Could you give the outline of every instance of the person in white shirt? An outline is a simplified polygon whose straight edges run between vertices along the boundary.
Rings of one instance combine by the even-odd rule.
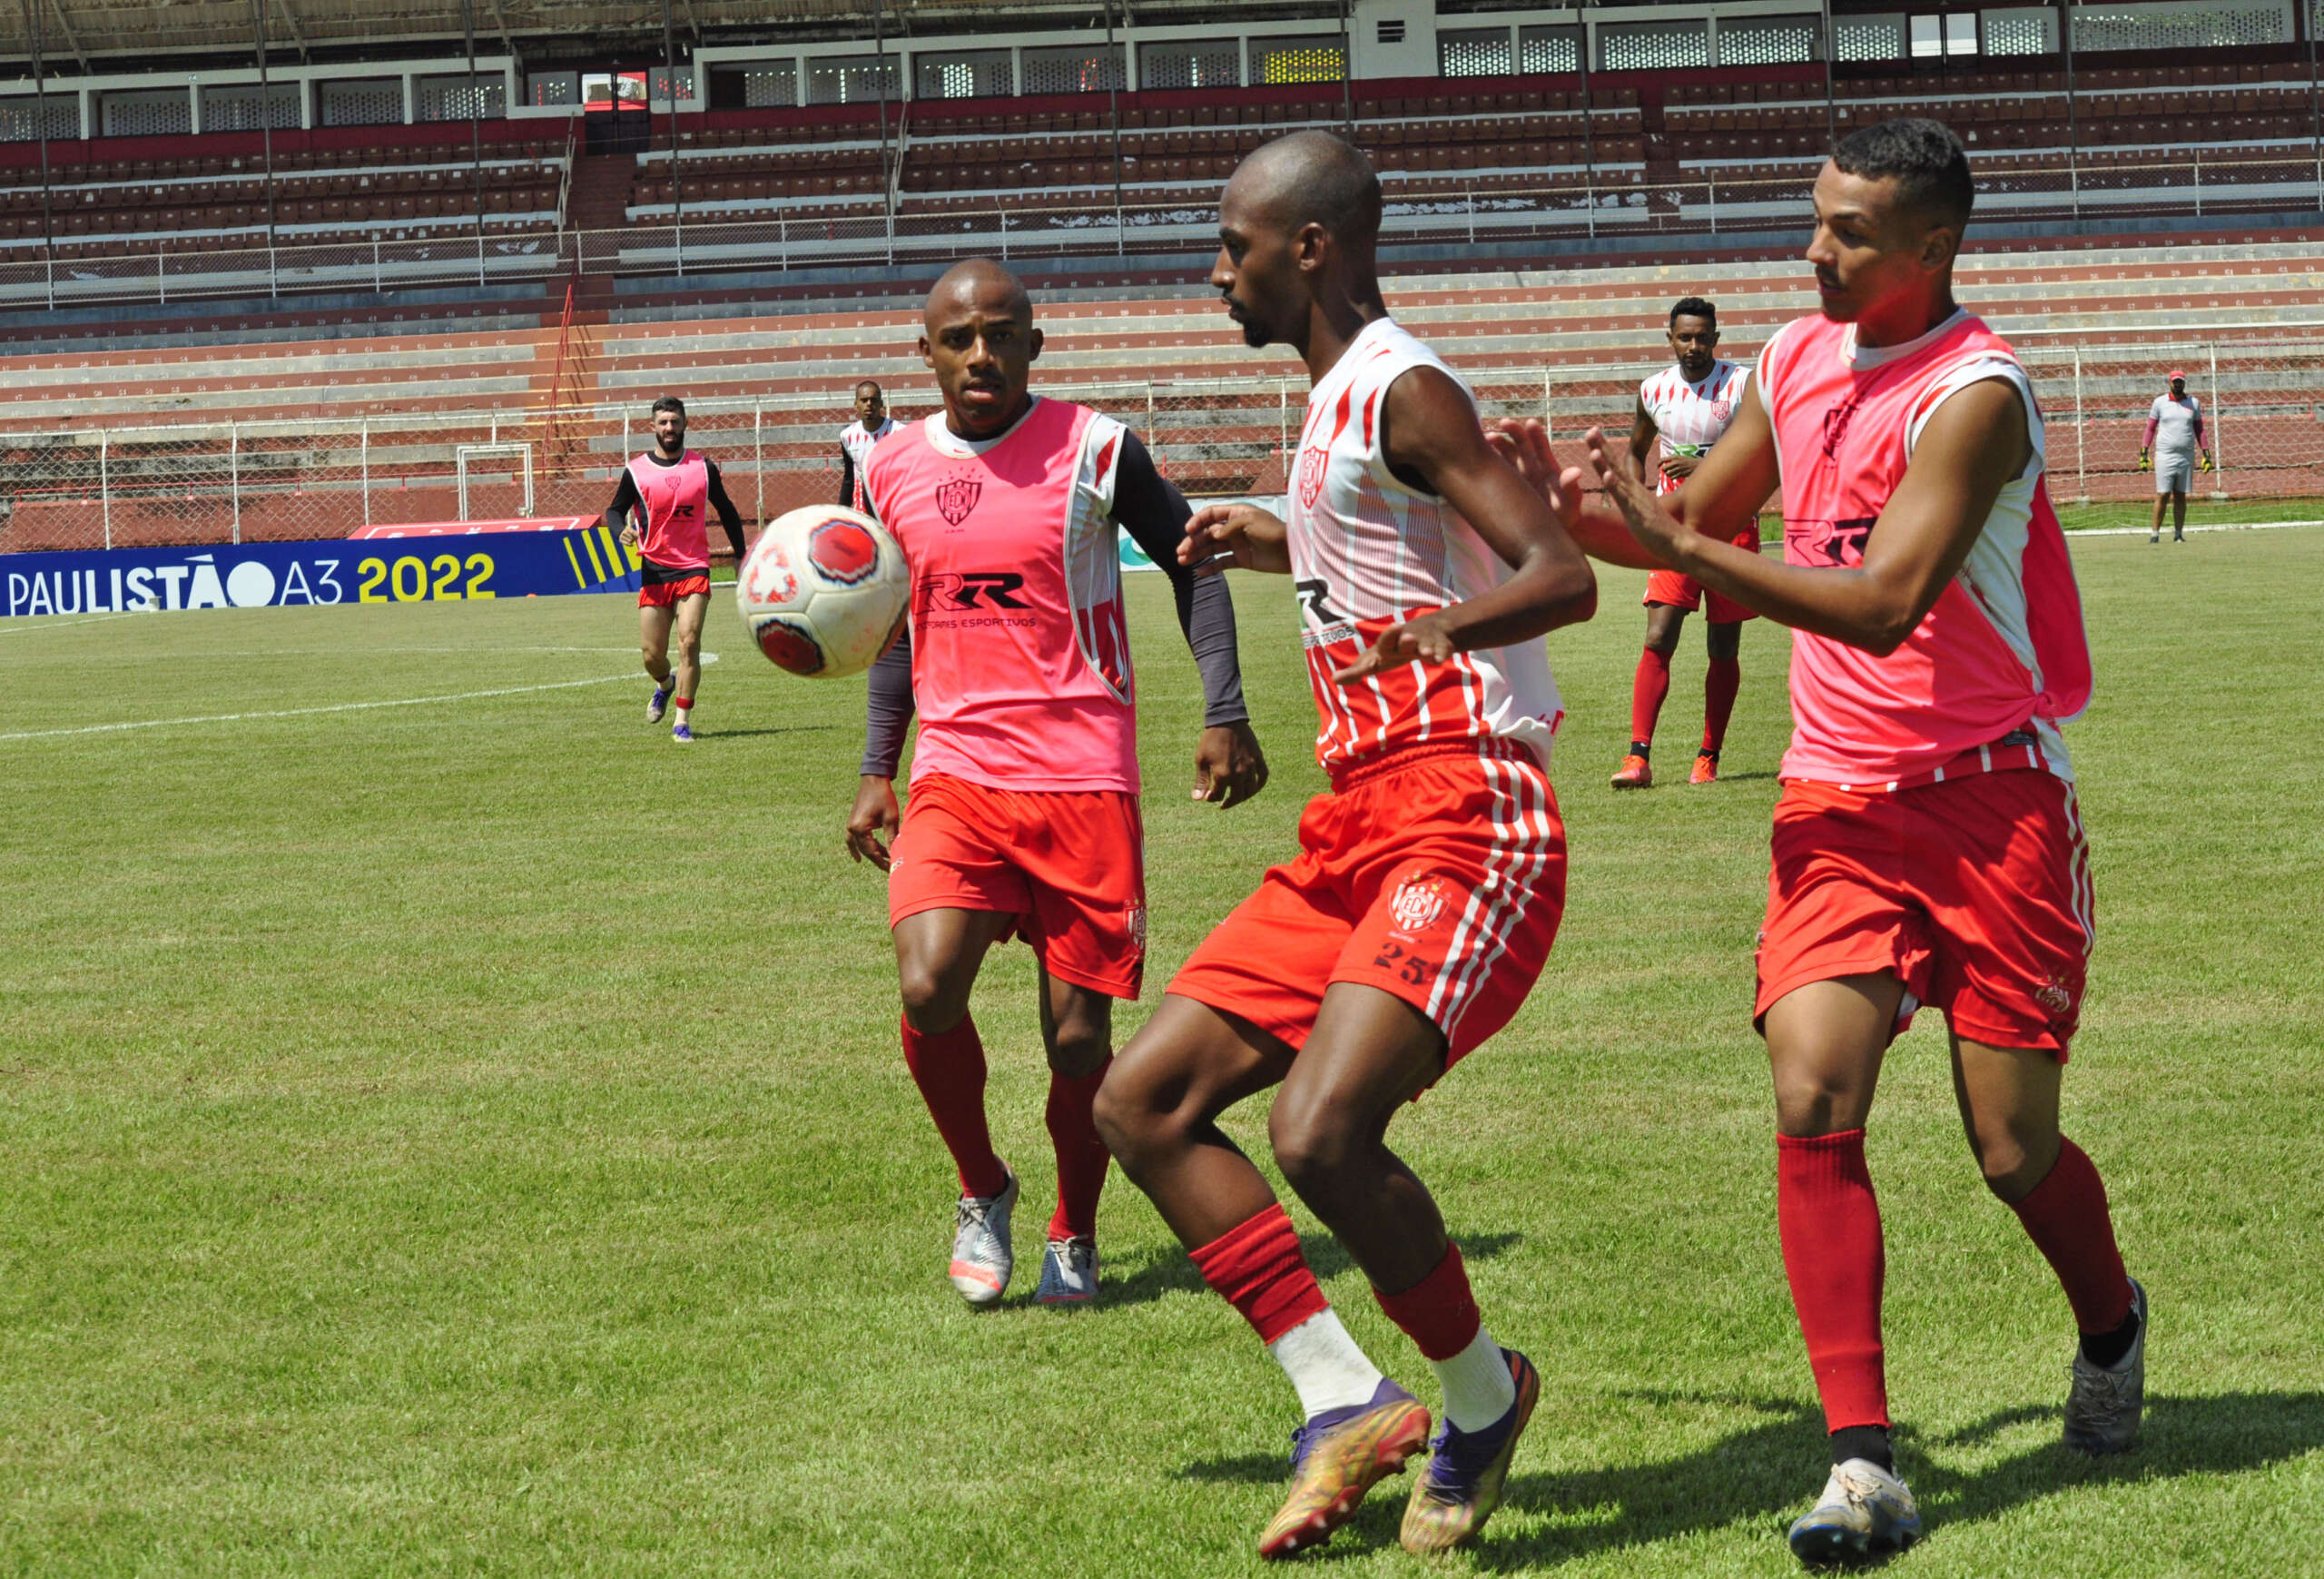
[[[1731,424],[1750,377],[1749,370],[1716,355],[1719,338],[1714,302],[1690,295],[1673,305],[1667,332],[1675,364],[1641,383],[1629,449],[1632,471],[1662,497],[1675,492]],[[1748,610],[1674,572],[1651,572],[1643,600],[1648,611],[1647,636],[1634,682],[1631,745],[1611,781],[1617,790],[1651,786],[1650,745],[1687,614],[1702,606],[1708,621],[1704,732],[1689,781],[1698,785],[1716,782],[1720,752],[1738,687],[1740,623],[1754,617]],[[1757,550],[1757,519],[1735,541]]]
[[[2205,438],[2201,402],[2186,391],[2186,374],[2175,369],[2169,375],[2169,392],[2153,400],[2145,428],[2139,461],[2142,471],[2152,468],[2157,481],[2149,542],[2158,543],[2166,498],[2172,507],[2174,541],[2183,541],[2188,493],[2200,453],[2202,470],[2211,471],[2213,463]]]

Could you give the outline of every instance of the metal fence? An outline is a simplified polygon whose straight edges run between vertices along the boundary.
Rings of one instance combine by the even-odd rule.
[[[171,241],[96,256],[51,257],[20,245],[0,259],[0,305],[76,305],[543,281],[574,273],[665,276],[937,262],[976,253],[1014,260],[1049,257],[1204,254],[1216,242],[1216,183],[1117,204],[1113,193],[1033,193],[1021,200],[909,198],[901,211],[820,212],[805,203],[735,218],[708,208],[682,222],[588,232],[555,230],[239,249]],[[1446,245],[1652,236],[1766,239],[1799,233],[1806,222],[1813,164],[1778,174],[1764,164],[1702,168],[1677,183],[1648,183],[1636,173],[1575,170],[1496,178],[1432,177],[1425,191],[1391,177],[1383,233],[1393,243]],[[2324,210],[2324,149],[2295,157],[2212,153],[2123,163],[2122,154],[2027,170],[1994,159],[1980,170],[1979,217],[2024,222],[2165,215],[2229,216]]]
[[[18,429],[0,439],[0,552],[344,537],[369,528],[523,515],[528,462],[534,518],[597,514],[610,502],[624,461],[651,442],[644,402],[629,405],[310,420]],[[2053,493],[2060,500],[2142,498],[2152,486],[2134,467],[2148,408],[2171,368],[2183,368],[2202,401],[2218,469],[2204,486],[2238,498],[2324,498],[2324,347],[2236,341],[2125,344],[2119,337],[2024,336],[2021,346],[2046,421]],[[1165,473],[1192,497],[1281,493],[1305,401],[1303,380],[1274,377],[1229,380],[1147,380],[1039,384],[1043,393],[1083,401],[1120,418],[1142,434]],[[690,441],[718,460],[736,506],[753,521],[839,497],[838,431],[851,419],[850,390],[840,381],[824,392],[692,400]],[[1668,364],[1641,345],[1633,358],[1514,369],[1464,370],[1487,416],[1543,416],[1556,439],[1571,442],[1593,423],[1626,434],[1640,381]],[[931,390],[892,386],[895,415],[908,420],[932,408]],[[468,458],[463,513],[461,449],[483,444],[506,448]]]

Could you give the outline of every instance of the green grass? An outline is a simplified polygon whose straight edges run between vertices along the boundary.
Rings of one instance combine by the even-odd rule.
[[[2253,499],[2236,498],[2225,504],[2211,500],[2210,480],[2199,476],[2197,489],[2189,496],[2187,518],[2189,527],[2209,527],[2290,521],[2310,522],[2324,519],[2324,500],[2311,498]],[[2070,479],[2053,478],[2051,485],[2061,522],[2066,530],[2150,528],[2152,518],[2152,498],[2114,502],[2071,503],[2073,485]],[[2167,505],[2163,526],[2170,528],[2171,518]]]
[[[1136,1193],[1116,1179],[1103,1210],[1109,1308],[970,1314],[943,1283],[950,1176],[901,1065],[881,883],[840,849],[860,735],[860,686],[790,683],[749,654],[722,602],[692,751],[641,723],[642,680],[420,706],[0,741],[0,1573],[25,1574],[1236,1574],[1276,1497],[1294,1396]],[[2014,1219],[1984,1194],[1956,1128],[1934,1015],[1895,1050],[1871,1149],[1887,1219],[1892,1387],[1932,1536],[1893,1571],[1918,1575],[2314,1573],[2324,1537],[2324,1034],[2318,1030],[2324,709],[2316,680],[2324,531],[2208,537],[2163,558],[2130,538],[2079,543],[2102,687],[2074,741],[2095,847],[2102,932],[2068,1090],[2068,1128],[2107,1173],[2127,1254],[2156,1300],[2149,1427],[2139,1452],[2092,1464],[2056,1446],[2071,1317]],[[1334,1573],[1787,1574],[1781,1528],[1821,1483],[1820,1427],[1777,1254],[1768,1080],[1747,1017],[1783,709],[1780,633],[1752,627],[1726,785],[1611,794],[1641,622],[1636,577],[1608,572],[1600,617],[1551,644],[1573,715],[1556,764],[1572,843],[1571,905],[1550,972],[1516,1022],[1397,1124],[1397,1140],[1443,1202],[1494,1331],[1541,1363],[1545,1394],[1502,1512],[1475,1552],[1427,1569],[1393,1549],[1397,1482],[1330,1549]],[[548,685],[625,674],[634,616],[620,598],[246,612],[0,627],[0,735]],[[1262,801],[1228,814],[1186,803],[1194,681],[1155,578],[1132,593],[1145,685],[1155,984],[1291,842],[1301,799],[1319,785],[1286,587],[1238,581],[1249,684],[1277,777]],[[1042,1196],[1049,1178],[1028,954],[997,953],[980,992],[999,1140]],[[1295,1213],[1348,1325],[1429,1397],[1426,1372],[1310,1218]],[[1666,762],[1682,769],[1703,663],[1690,630],[1665,720]]]

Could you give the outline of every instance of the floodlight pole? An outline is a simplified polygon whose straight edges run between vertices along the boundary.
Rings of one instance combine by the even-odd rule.
[[[1118,257],[1126,255],[1124,231],[1122,161],[1117,72],[1127,74],[1127,57],[1117,53],[1113,0],[1105,0],[1105,15],[1107,31],[1108,115],[1112,146],[1112,165]]]
[[[470,105],[472,171],[479,288],[486,284],[485,198],[480,144],[481,93],[478,79],[473,0],[462,0],[462,8],[468,72],[467,96]]]
[[[2079,219],[2079,165],[2078,119],[2075,110],[2075,77],[2072,33],[2072,0],[2060,0],[2061,48],[2063,59],[2069,137],[2070,207],[2074,217]]]
[[[2320,104],[2318,76],[2318,47],[2316,36],[2316,8],[2312,4],[2304,8],[2299,19],[2307,44],[2310,75],[2311,122],[2316,154],[2319,208],[2324,206],[2324,104]]]
[[[1823,0],[1820,52],[1824,57],[1827,140],[1828,144],[1836,145],[1837,141],[1835,71],[1837,47],[1831,0]]]
[[[54,233],[44,81],[44,44],[40,11],[33,0],[23,0],[35,84],[35,113],[41,174],[44,271],[47,279],[47,305],[53,310],[54,305]]]
[[[1352,0],[1341,0],[1344,51],[1343,88],[1343,119],[1351,142],[1354,134],[1354,121],[1352,94],[1352,80],[1354,51]]]
[[[268,49],[264,18],[265,0],[252,0],[254,41],[260,83],[260,117],[261,124],[270,297],[277,293],[276,268],[277,221],[274,175],[271,160],[271,93],[267,66]]]
[[[888,83],[884,35],[884,0],[874,0],[875,49],[875,78],[881,151],[880,167],[884,205],[892,215],[891,193],[893,189],[894,175],[891,163],[888,111]]]
[[[665,87],[669,96],[671,141],[670,173],[673,214],[673,232],[676,274],[684,278],[683,233],[683,196],[680,169],[680,132],[674,25],[670,0],[661,0],[665,51]]]

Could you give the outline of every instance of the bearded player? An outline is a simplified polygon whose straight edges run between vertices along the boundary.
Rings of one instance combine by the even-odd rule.
[[[862,479],[864,469],[872,447],[894,431],[897,426],[886,410],[882,390],[877,382],[867,379],[858,383],[852,392],[855,419],[841,429],[838,438],[842,464],[839,504],[862,513],[870,508]]]
[[[719,468],[706,457],[685,447],[686,414],[680,398],[665,395],[651,407],[655,446],[631,459],[603,519],[626,547],[635,547],[642,557],[640,601],[643,665],[656,685],[647,706],[647,722],[658,724],[673,699],[677,711],[671,735],[677,744],[693,742],[690,719],[701,674],[701,637],[710,597],[707,515],[715,508],[739,567],[744,552],[741,517],[724,487]],[[674,628],[679,651],[674,665],[667,656]]]
[[[1796,731],[1783,766],[1754,1016],[1770,1056],[1777,1108],[1778,1229],[1784,1260],[1830,1435],[1832,1466],[1822,1498],[1789,1532],[1805,1562],[1856,1561],[1912,1543],[1922,1519],[1893,1462],[1881,1327],[1883,1230],[1866,1158],[1865,1130],[1886,1049],[1921,1005],[1946,1014],[1957,1107],[1986,1185],[2013,1209],[2063,1284],[2080,1333],[2063,1426],[2067,1446],[2094,1455],[2128,1448],[2142,1414],[2146,1296],[2123,1269],[2100,1174],[2058,1126],[2062,1076],[2082,999],[2093,925],[2090,864],[2061,725],[2087,704],[2091,666],[2071,564],[2043,481],[2043,424],[2024,370],[2009,345],[1954,301],[1950,274],[1974,196],[1963,147],[1937,123],[1902,119],[1842,139],[1816,183],[1812,262],[1824,309],[1768,341],[1734,427],[1679,493],[1659,502],[1619,464],[1601,431],[1588,436],[1591,461],[1618,515],[1595,507],[1579,527],[1593,553],[1677,570],[1796,631],[1790,677]],[[1779,484],[1787,548],[1778,565],[1731,543],[1742,521]],[[1532,474],[1546,482],[1556,463],[1537,427],[1524,431]]]
[[[998,1301],[1013,1276],[1011,1219],[1020,1183],[991,1145],[983,1102],[988,1064],[969,1002],[985,953],[1012,935],[1023,935],[1039,958],[1039,1015],[1051,1078],[1046,1117],[1058,1163],[1058,1199],[1034,1298],[1043,1304],[1086,1304],[1098,1294],[1097,1209],[1108,1163],[1090,1108],[1110,1062],[1112,1003],[1139,994],[1147,936],[1136,712],[1116,530],[1126,529],[1170,576],[1178,619],[1201,672],[1206,721],[1196,747],[1195,797],[1233,805],[1259,792],[1267,772],[1243,705],[1232,604],[1221,582],[1196,577],[1175,558],[1190,509],[1124,425],[1079,405],[1033,396],[1028,380],[1042,340],[1022,284],[998,264],[974,260],[948,271],[928,298],[921,352],[938,380],[944,408],[882,441],[866,464],[865,492],[906,557],[914,583],[909,636],[872,671],[867,749],[847,834],[850,852],[885,869],[902,1000],[904,1059],[959,1171],[950,1282],[972,1306]],[[891,780],[916,702],[921,725],[907,808],[900,815]]]
[[[1659,496],[1676,491],[1726,430],[1748,383],[1748,370],[1715,354],[1719,339],[1714,303],[1690,296],[1673,305],[1667,331],[1675,366],[1642,382],[1630,444],[1633,472],[1652,479]],[[1707,602],[1707,656],[1704,730],[1689,783],[1716,783],[1718,760],[1740,682],[1739,639],[1742,623],[1751,612],[1673,572],[1650,572],[1644,597],[1649,617],[1645,645],[1634,679],[1631,745],[1610,782],[1615,789],[1650,787],[1650,751],[1655,725],[1669,686],[1669,671],[1687,615]],[[1756,518],[1736,543],[1756,550],[1758,539]]]
[[[1594,611],[1595,579],[1554,512],[1487,447],[1472,395],[1438,358],[1386,315],[1374,265],[1382,189],[1364,156],[1331,134],[1301,132],[1246,158],[1223,194],[1214,283],[1250,345],[1290,344],[1313,379],[1286,522],[1250,507],[1207,507],[1192,519],[1180,558],[1294,576],[1320,727],[1316,752],[1333,784],[1303,814],[1297,859],[1275,868],[1194,953],[1105,1083],[1098,1116],[1108,1146],[1186,1245],[1206,1281],[1246,1318],[1294,1385],[1302,1407],[1289,1497],[1259,1538],[1262,1555],[1283,1557],[1324,1543],[1374,1485],[1429,1442],[1430,1411],[1366,1357],[1324,1300],[1287,1215],[1261,1174],[1216,1125],[1227,1107],[1273,1087],[1268,1141],[1288,1183],[1363,1268],[1383,1308],[1435,1367],[1446,1416],[1408,1505],[1400,1538],[1410,1551],[1437,1551],[1470,1538],[1493,1509],[1540,1387],[1533,1366],[1487,1333],[1435,1202],[1384,1138],[1393,1116],[1511,1019],[1545,962],[1563,905],[1565,847],[1545,758],[1562,713],[1541,637]]]

